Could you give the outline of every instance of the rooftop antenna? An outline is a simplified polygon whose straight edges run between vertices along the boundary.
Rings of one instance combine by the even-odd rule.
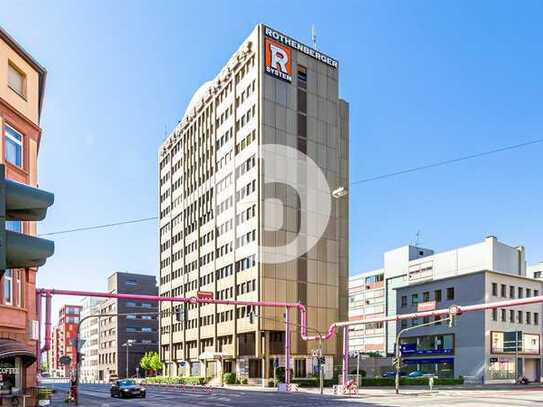
[[[312,25],[311,29],[312,43],[314,49],[317,49],[317,35],[315,25]]]
[[[420,243],[420,240],[421,234],[420,230],[417,230],[415,242],[414,246],[418,247]]]

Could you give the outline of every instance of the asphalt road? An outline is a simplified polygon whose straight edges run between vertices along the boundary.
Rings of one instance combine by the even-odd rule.
[[[286,394],[273,391],[261,391],[213,388],[210,392],[201,388],[184,390],[171,390],[147,387],[147,399],[124,399],[110,398],[109,385],[86,385],[80,387],[80,406],[120,407],[145,406],[151,407],[188,406],[194,407],[201,406],[225,407],[246,406],[268,407],[331,406],[402,406],[410,407],[431,406],[479,407],[484,406],[502,407],[543,405],[543,387],[500,389],[476,389],[440,390],[432,392],[424,390],[407,390],[398,396],[394,395],[392,389],[362,389],[358,397],[341,397],[303,392]],[[66,406],[63,400],[68,387],[64,384],[53,385],[57,390],[53,406]]]

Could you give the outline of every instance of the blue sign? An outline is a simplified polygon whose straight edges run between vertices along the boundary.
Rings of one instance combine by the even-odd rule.
[[[454,349],[417,349],[417,345],[414,343],[410,343],[406,344],[400,344],[400,350],[402,354],[413,354],[422,355],[443,354],[452,354]]]

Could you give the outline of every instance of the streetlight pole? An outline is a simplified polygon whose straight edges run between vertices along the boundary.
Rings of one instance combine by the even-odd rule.
[[[128,339],[122,346],[126,347],[126,369],[125,378],[129,378],[129,349],[135,342],[135,340],[133,339]]]
[[[325,364],[321,362],[324,360],[323,349],[322,336],[319,332],[319,356],[318,360],[319,366],[319,379],[320,393],[322,396],[323,392],[324,366]]]
[[[357,386],[361,387],[360,386],[360,351],[357,351]]]

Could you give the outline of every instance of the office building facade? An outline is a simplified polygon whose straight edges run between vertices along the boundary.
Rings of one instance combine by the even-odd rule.
[[[373,315],[390,316],[394,317],[400,308],[397,302],[397,289],[405,286],[423,281],[440,279],[460,275],[483,271],[492,271],[522,276],[526,277],[527,268],[526,266],[525,251],[523,247],[512,247],[501,242],[493,236],[489,236],[484,241],[444,252],[436,253],[430,249],[413,246],[404,246],[384,253],[384,268],[350,277],[351,284],[358,285],[363,280],[364,276],[383,275],[384,297],[383,313]],[[384,345],[384,353],[390,355],[394,353],[397,330],[397,322],[388,322],[383,325],[382,338]],[[351,306],[349,315],[353,316],[362,311]],[[350,337],[354,339],[356,344],[357,327],[353,327]],[[357,304],[352,295],[351,304]],[[351,350],[356,350],[352,344],[350,344]],[[372,311],[371,304],[367,304]]]
[[[110,298],[100,303],[99,308],[101,316],[99,323],[98,380],[107,382],[118,377],[131,377],[142,376],[145,372],[139,368],[139,361],[146,352],[158,352],[158,304],[153,301],[138,301]],[[122,294],[131,294],[158,295],[158,288],[156,282],[156,277],[149,275],[117,272],[108,277],[108,292]],[[119,317],[115,314],[124,314]]]
[[[0,163],[4,164],[7,178],[33,186],[38,184],[37,158],[42,134],[40,123],[45,86],[46,70],[19,44],[5,31],[0,27],[0,152]],[[24,270],[6,270],[0,273],[0,363],[6,371],[0,377],[0,396],[10,394],[14,388],[24,391],[36,385],[36,375],[38,368],[36,361],[36,354],[38,335],[35,294],[37,268],[31,268]],[[32,235],[36,234],[36,222],[6,222],[6,227],[12,230]]]
[[[385,305],[384,271],[381,269],[352,277],[349,281],[349,321],[357,321],[381,317],[385,314]],[[384,322],[374,322],[366,324],[353,326],[350,330],[349,335],[349,348],[351,352],[373,353],[377,353],[381,355],[385,355]]]
[[[440,377],[454,377],[463,376],[467,381],[475,383],[493,383],[514,382],[516,378],[524,376],[533,382],[541,382],[541,320],[543,305],[538,304],[493,309],[482,312],[467,313],[459,316],[451,328],[447,322],[440,322],[444,317],[430,317],[401,321],[397,330],[435,321],[437,324],[405,332],[400,341],[405,372],[417,370],[435,374]],[[397,289],[398,314],[416,312],[420,306],[442,309],[454,305],[467,305],[538,296],[542,293],[543,283],[520,274],[513,268],[510,273],[487,271],[480,271],[412,283]]]
[[[100,305],[105,300],[94,297],[85,297],[81,302],[81,317],[80,336],[82,340],[81,351],[83,358],[80,369],[80,380],[83,382],[94,382],[98,381],[98,363],[99,341],[99,319],[92,316],[100,314]]]
[[[200,291],[210,292],[215,298],[231,300],[259,300],[307,304],[310,333],[325,332],[331,322],[347,319],[348,261],[348,198],[331,198],[331,215],[324,219],[325,229],[312,247],[285,261],[290,253],[278,251],[283,261],[263,261],[268,249],[285,246],[296,237],[300,224],[311,215],[302,210],[296,192],[283,183],[269,184],[264,173],[264,153],[275,154],[276,163],[285,173],[296,173],[296,155],[279,156],[283,146],[306,155],[315,162],[331,190],[348,186],[348,104],[338,97],[338,66],[337,61],[264,25],[258,25],[231,58],[216,78],[204,84],[194,95],[181,120],[160,148],[160,295],[194,297]],[[160,337],[161,353],[168,374],[217,376],[221,371],[232,372],[251,381],[266,380],[273,376],[273,366],[284,366],[284,309],[237,307],[230,305],[189,305],[186,321],[178,321],[175,317],[177,304],[163,303],[161,309]],[[293,377],[305,377],[314,372],[313,360],[310,355],[318,343],[302,341],[297,328],[292,328],[291,334]],[[341,351],[339,338],[325,343],[326,375],[331,376],[334,362]],[[276,230],[269,230],[265,213],[268,202],[283,214],[275,217]],[[299,315],[292,311],[291,322],[300,324]]]

